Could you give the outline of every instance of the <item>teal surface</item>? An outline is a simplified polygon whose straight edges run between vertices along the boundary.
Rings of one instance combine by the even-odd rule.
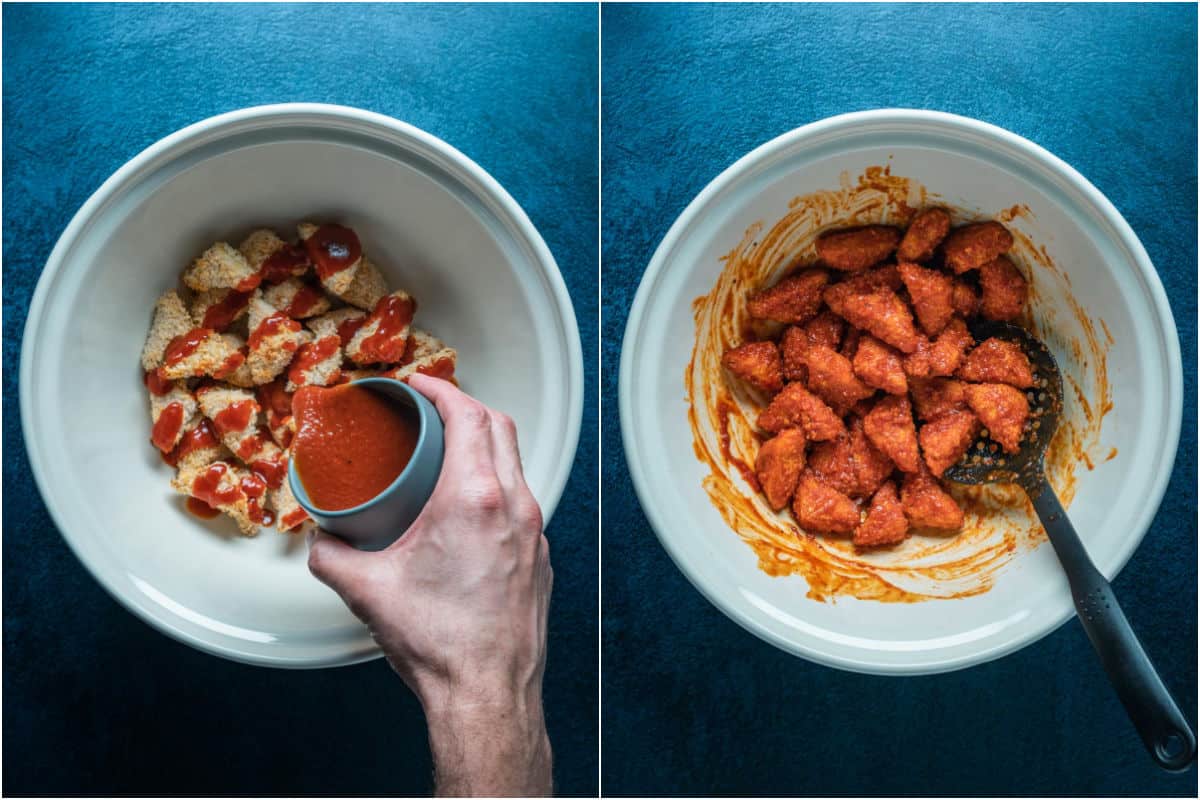
[[[122,609],[89,575],[57,534],[28,472],[16,399],[20,338],[30,297],[51,247],[78,207],[110,174],[152,142],[192,122],[229,110],[273,102],[314,101],[356,106],[403,119],[451,143],[491,173],[525,209],[555,255],[574,301],[584,347],[586,409],[575,469],[548,532],[556,575],[546,685],[546,707],[560,793],[588,795],[597,791],[597,484],[596,415],[597,13],[594,6],[162,5],[5,5],[3,11],[4,564],[3,787],[7,795],[424,795],[431,790],[431,769],[421,708],[383,661],[334,670],[292,672],[243,666],[201,654],[158,633]]]
[[[998,124],[1038,143],[1076,167],[1113,201],[1145,244],[1168,292],[1179,330],[1186,380],[1182,439],[1168,494],[1147,537],[1114,585],[1129,617],[1190,720],[1196,720],[1196,240],[1196,11],[1195,6],[803,5],[605,5],[602,15],[603,289],[603,649],[603,791],[618,795],[1197,795],[1196,770],[1169,776],[1153,767],[1075,620],[1023,651],[976,668],[940,676],[892,679],[838,672],[784,654],[740,629],[694,590],[665,554],[640,510],[627,471],[616,419],[618,354],[630,304],[653,250],[692,198],[727,166],[756,146],[799,125],[853,110],[895,106],[944,110]]]

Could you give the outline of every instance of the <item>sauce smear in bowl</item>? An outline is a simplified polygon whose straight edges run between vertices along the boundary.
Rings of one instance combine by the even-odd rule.
[[[292,398],[297,427],[292,453],[297,474],[312,504],[323,510],[338,511],[353,508],[369,501],[389,487],[403,471],[412,457],[420,434],[420,421],[416,410],[364,387],[346,384],[333,387],[301,387]]]

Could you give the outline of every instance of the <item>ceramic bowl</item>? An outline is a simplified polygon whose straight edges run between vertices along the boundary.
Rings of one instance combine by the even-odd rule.
[[[1110,201],[1075,170],[1037,145],[1000,128],[962,117],[928,111],[880,110],[834,117],[794,130],[753,150],[712,181],[684,210],[653,255],[633,304],[623,343],[619,397],[623,441],[636,492],[661,543],[692,584],[723,612],[751,632],[791,653],[834,667],[881,674],[921,674],[956,669],[1002,656],[1051,632],[1074,614],[1069,588],[1049,544],[1022,544],[1011,530],[995,534],[1014,538],[1014,550],[979,592],[960,597],[896,603],[843,595],[810,585],[802,573],[772,577],[759,567],[758,555],[730,527],[702,484],[711,472],[697,457],[684,380],[698,335],[693,301],[712,292],[729,259],[760,246],[786,248],[789,241],[767,241],[766,231],[787,215],[809,213],[793,199],[822,191],[830,206],[816,209],[817,218],[864,181],[911,176],[933,193],[926,202],[948,205],[965,217],[1002,217],[1031,243],[1030,253],[1056,265],[1052,272],[1030,263],[1034,284],[1033,316],[1078,392],[1069,392],[1064,420],[1094,419],[1092,433],[1079,442],[1069,514],[1099,569],[1111,579],[1129,559],[1150,525],[1169,480],[1181,428],[1182,379],[1178,336],[1162,285],[1141,243]],[[854,211],[863,223],[887,212],[879,197]],[[1100,375],[1087,347],[1074,353],[1070,343],[1091,340],[1108,369]],[[935,597],[955,594],[932,579],[919,588]],[[698,434],[714,442],[720,433],[700,421]],[[747,494],[753,491],[735,475],[729,485]],[[903,569],[888,572],[888,580],[904,581]],[[882,563],[895,556],[882,553],[867,557]],[[847,224],[847,219],[827,218],[825,225]]]
[[[441,418],[432,402],[403,382],[388,378],[366,378],[351,382],[383,395],[393,402],[405,405],[417,412],[419,431],[416,444],[408,464],[385,490],[362,504],[342,510],[324,510],[312,502],[297,471],[295,460],[289,460],[288,478],[292,491],[300,505],[321,528],[364,550],[382,550],[399,538],[418,517],[432,494],[440,474],[444,453],[444,430]]]
[[[233,240],[264,224],[288,234],[304,218],[334,218],[351,223],[393,286],[405,287],[420,303],[416,322],[458,349],[458,374],[464,390],[515,418],[527,480],[548,520],[560,499],[577,446],[583,402],[581,349],[573,309],[555,260],[523,211],[493,178],[447,143],[395,119],[355,109],[308,103],[248,108],[208,119],[164,138],[124,165],[83,205],[60,238],[40,278],[25,327],[20,372],[20,410],[33,473],[55,523],[78,557],[116,599],[163,632],[208,652],[251,663],[300,668],[342,664],[379,656],[370,635],[332,592],[308,574],[304,538],[265,529],[254,539],[241,538],[224,518],[205,522],[189,515],[169,484],[171,472],[148,443],[148,410],[138,358],[156,296],[176,284],[182,268],[215,240]]]

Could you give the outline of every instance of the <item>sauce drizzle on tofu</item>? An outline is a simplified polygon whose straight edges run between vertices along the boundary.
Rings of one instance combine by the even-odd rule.
[[[312,260],[319,278],[324,281],[333,275],[354,265],[362,257],[362,248],[357,234],[349,228],[335,224],[326,224],[319,227],[304,243],[306,251]]]
[[[411,299],[388,295],[379,301],[371,316],[371,320],[378,320],[378,326],[374,333],[364,339],[359,346],[364,361],[379,362],[397,362],[403,358],[407,340],[398,348],[394,337],[412,321],[415,310],[415,304]]]

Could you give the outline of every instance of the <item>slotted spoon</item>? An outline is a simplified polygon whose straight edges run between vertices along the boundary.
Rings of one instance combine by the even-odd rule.
[[[1122,611],[1109,583],[1093,564],[1045,475],[1044,455],[1061,416],[1063,400],[1062,378],[1056,360],[1045,345],[1024,328],[1007,323],[986,322],[972,326],[972,334],[978,342],[993,336],[1019,344],[1033,366],[1036,386],[1027,392],[1032,412],[1018,453],[1009,455],[984,435],[975,442],[960,462],[946,471],[945,478],[962,484],[1017,483],[1027,492],[1068,579],[1078,617],[1120,699],[1152,757],[1164,770],[1184,771],[1196,757],[1196,737],[1162,681]]]

